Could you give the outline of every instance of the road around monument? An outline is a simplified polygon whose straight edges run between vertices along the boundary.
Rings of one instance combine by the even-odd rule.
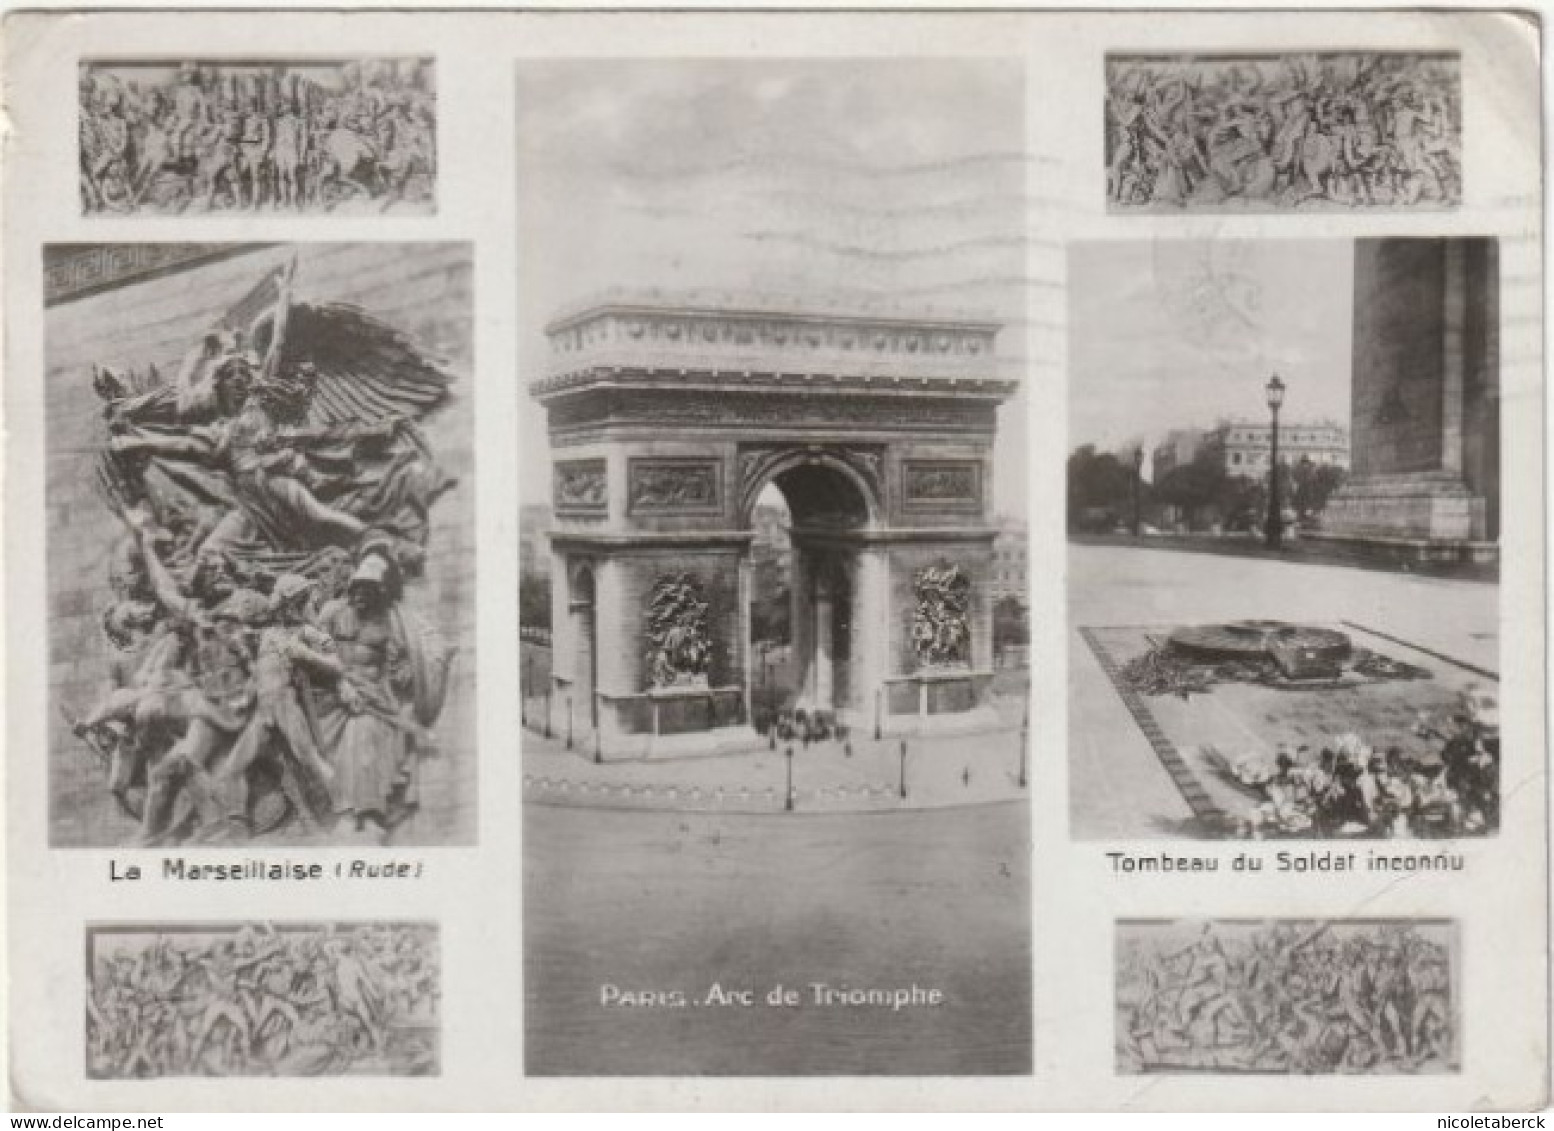
[[[900,739],[863,737],[806,744],[796,740],[769,747],[764,740],[752,751],[711,756],[594,763],[584,751],[566,751],[563,739],[525,733],[524,794],[527,801],[563,806],[759,813],[780,812],[891,811],[984,804],[1025,797],[1031,769],[1022,763],[1019,729],[986,733],[906,738],[906,758],[902,760]],[[785,751],[793,749],[791,808]]]
[[[764,815],[609,811],[528,804],[524,820],[527,1071],[532,1075],[1018,1074],[1031,1071],[1029,811],[1024,801],[974,807],[898,813]],[[903,1007],[816,1001],[816,982],[835,989],[938,992],[943,1002]],[[798,992],[797,1005],[767,1004],[777,986]]]
[[[1264,561],[1276,560],[1313,565],[1341,566],[1354,569],[1493,583],[1499,579],[1499,561],[1479,561],[1416,562],[1404,557],[1392,559],[1379,555],[1378,547],[1361,548],[1313,536],[1288,536],[1279,551],[1269,551],[1259,535],[1251,534],[1160,533],[1136,538],[1129,534],[1090,534],[1070,533],[1070,545],[1105,546],[1215,555]],[[1398,546],[1392,552],[1400,555],[1408,553],[1406,546]]]

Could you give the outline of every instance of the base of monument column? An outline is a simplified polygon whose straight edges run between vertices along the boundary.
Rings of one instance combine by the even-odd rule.
[[[1498,558],[1497,544],[1485,539],[1485,501],[1454,476],[1435,473],[1358,480],[1343,486],[1329,501],[1322,515],[1322,529],[1302,535],[1331,547],[1376,560],[1404,562],[1491,562]]]
[[[600,724],[593,751],[600,761],[651,760],[716,756],[759,748],[764,740],[745,719],[743,692],[738,686],[711,688],[701,684],[660,688],[627,696],[601,695]]]
[[[1404,564],[1443,563],[1474,564],[1492,564],[1499,560],[1499,543],[1467,540],[1437,540],[1343,534],[1320,531],[1302,533],[1301,540],[1319,544],[1340,554],[1369,562]]]
[[[1003,729],[1006,725],[1001,717],[986,701],[992,680],[991,671],[953,670],[930,671],[888,679],[883,689],[877,726],[882,736],[891,737],[977,733]]]
[[[741,724],[702,731],[671,734],[622,734],[600,738],[600,760],[604,762],[635,761],[660,761],[712,757],[747,752],[766,746],[766,740],[750,725]]]

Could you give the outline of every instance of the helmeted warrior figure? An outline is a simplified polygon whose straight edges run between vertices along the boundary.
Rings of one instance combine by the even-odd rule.
[[[149,843],[238,834],[263,835],[289,825],[332,825],[340,813],[388,827],[414,810],[416,757],[436,748],[429,730],[441,711],[449,653],[411,608],[406,589],[424,574],[433,507],[456,482],[441,470],[418,421],[447,401],[450,376],[398,332],[354,307],[295,302],[291,295],[294,264],[271,272],[188,350],[174,373],[95,368],[106,434],[95,472],[105,500],[128,529],[111,557],[115,599],[104,618],[104,633],[124,657],[102,699],[79,721],[66,712],[76,732],[107,763],[110,790],[137,823],[136,838]],[[320,605],[330,611],[323,625],[313,622]]]
[[[441,712],[451,654],[431,628],[400,604],[403,586],[399,567],[385,543],[367,543],[343,596],[324,606],[317,623],[334,641],[343,677],[321,695],[319,718],[322,732],[335,760],[335,809],[362,826],[370,822],[382,828],[391,826],[415,805],[418,758],[432,752],[429,730]]]

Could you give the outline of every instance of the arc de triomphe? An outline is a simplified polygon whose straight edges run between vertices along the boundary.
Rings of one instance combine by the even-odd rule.
[[[750,644],[752,510],[769,483],[779,487],[791,511],[793,649],[801,707],[830,712],[860,731],[902,733],[985,722],[992,665],[991,479],[997,408],[1017,387],[996,372],[997,323],[961,318],[804,310],[757,301],[655,295],[613,295],[560,315],[547,326],[552,365],[530,392],[546,408],[552,455],[553,726],[571,728],[599,758],[655,756],[748,745],[753,667]]]

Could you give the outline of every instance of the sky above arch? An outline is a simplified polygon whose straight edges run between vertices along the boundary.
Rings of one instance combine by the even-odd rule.
[[[1009,375],[1022,374],[1029,289],[1025,259],[1028,158],[1024,154],[1023,76],[1015,63],[973,59],[615,60],[537,61],[520,66],[518,97],[519,362],[529,379],[546,371],[545,323],[559,310],[606,290],[715,291],[790,297],[802,305],[973,314],[1005,323],[997,348]],[[1024,492],[1026,412],[1023,392],[1001,410],[993,489],[999,511],[1017,510]],[[523,501],[543,504],[550,489],[543,414],[527,401],[521,426]]]

